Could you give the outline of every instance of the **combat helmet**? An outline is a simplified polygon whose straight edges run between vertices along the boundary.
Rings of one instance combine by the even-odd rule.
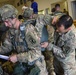
[[[26,18],[30,18],[30,17],[33,13],[33,9],[28,7],[24,10],[23,15],[23,17]]]
[[[3,21],[9,18],[15,18],[18,13],[17,9],[13,6],[8,4],[5,5],[0,8],[0,16],[1,16]]]
[[[43,20],[46,26],[47,25],[51,25],[51,24],[53,17],[53,16],[49,14],[45,14],[43,18]]]

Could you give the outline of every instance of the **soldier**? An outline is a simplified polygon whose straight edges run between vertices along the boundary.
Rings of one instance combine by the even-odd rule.
[[[61,13],[62,13],[60,10],[60,4],[56,4],[55,6],[55,10],[54,14]]]
[[[52,43],[54,42],[54,34],[56,34],[58,36],[58,33],[56,33],[55,31],[56,31],[56,25],[55,25],[58,19],[60,16],[65,15],[63,13],[57,13],[57,14],[55,14],[52,16],[52,15],[46,14],[46,15],[43,15],[43,18],[42,17],[39,19],[41,21],[41,24],[39,24],[39,27],[42,23],[45,23],[43,25],[47,25],[47,30],[48,30],[48,41]],[[49,75],[55,75],[55,73],[54,73],[54,67],[53,67],[53,55],[51,51],[46,50],[42,52],[45,57],[45,61],[46,61],[46,67],[47,67],[48,73]],[[38,17],[42,15],[39,15]],[[53,25],[52,25],[52,22],[53,22]],[[44,35],[44,38],[46,34]],[[39,21],[38,23],[40,23]],[[41,20],[40,19],[41,19]],[[44,30],[45,31],[45,30]],[[55,33],[54,32],[55,32]],[[44,42],[44,41],[43,41]]]
[[[48,75],[56,75],[54,73],[53,60],[53,55],[51,51],[46,50],[44,53],[43,51],[43,53],[45,57],[46,65],[48,73]],[[47,27],[49,38],[48,36],[48,41],[52,43],[53,43],[54,35],[54,28],[53,27],[48,25]]]
[[[52,15],[46,14],[46,15],[38,15],[37,21],[36,21],[37,22],[36,25],[38,29],[41,29],[39,30],[41,32],[42,29],[41,28],[44,28],[42,26],[47,26],[48,33],[46,30],[43,30],[43,34],[45,32],[44,37],[41,38],[44,38],[44,40],[42,42],[48,41],[52,43],[54,42],[54,32],[55,31],[54,28],[56,29],[56,26],[54,25],[52,26],[52,21],[56,19],[56,22],[58,19],[61,16],[63,15],[63,13],[57,13],[57,14],[55,14],[54,16],[51,16]],[[45,56],[46,66],[47,67],[47,70],[49,75],[55,75],[55,73],[54,73],[54,68],[53,68],[53,55],[52,52],[48,51],[47,50],[42,48],[43,50],[42,50],[43,55]],[[45,38],[45,35],[49,37]],[[54,28],[53,27],[54,26]],[[54,23],[55,24],[55,23]],[[46,32],[45,31],[46,31]],[[48,34],[48,35],[47,35]],[[57,34],[58,35],[58,34]]]
[[[44,29],[43,32],[45,33],[44,35],[43,39],[44,37],[44,39],[42,42],[48,41],[49,40],[52,44],[54,37],[53,38],[54,32],[54,28],[51,26],[52,16],[48,14],[45,15],[40,15],[38,16],[39,20],[38,18],[37,23],[39,23],[39,27],[42,28],[40,27],[42,24],[43,22],[43,27],[45,24],[45,28],[46,27],[48,32],[46,33],[45,32],[45,31]],[[52,52],[46,50],[46,49],[43,51],[42,49],[42,52],[45,58],[47,70],[48,71],[48,75],[54,75],[53,61]],[[48,36],[47,40],[46,38],[45,40],[45,35]],[[48,35],[47,35],[47,34],[48,34]]]
[[[34,19],[31,19],[34,21],[33,24],[37,30],[38,30],[40,35],[41,35],[41,42],[39,43],[46,41],[48,41],[48,37],[52,38],[50,39],[52,43],[53,42],[53,38],[54,30],[52,26],[51,27],[52,31],[50,31],[50,36],[48,33],[47,29],[47,25],[51,25],[52,18],[53,17],[48,14],[45,15],[39,15],[36,17],[33,16]],[[43,48],[41,48],[42,53],[45,57],[45,58],[47,69],[49,73],[49,75],[52,75],[50,74],[54,75],[52,73],[53,69],[52,65],[53,67],[52,63],[54,61],[50,58],[50,55],[51,51],[49,54],[49,51],[45,51],[45,49]],[[28,13],[26,12],[25,11],[26,14],[24,15],[25,21],[27,20],[27,17],[25,15]],[[49,59],[46,58],[48,58],[49,56]],[[26,8],[26,10],[27,10],[27,9]],[[35,22],[35,20],[36,20],[36,21]],[[46,35],[46,36],[45,37],[45,35]]]
[[[6,36],[4,41],[1,47],[0,48],[0,54],[4,54],[13,51],[11,50],[15,50],[16,52],[16,54],[15,55],[11,55],[9,59],[11,62],[16,63],[16,67],[15,67],[13,75],[26,75],[27,72],[27,75],[45,75],[43,74],[47,75],[48,74],[46,69],[46,65],[44,60],[44,56],[41,54],[40,45],[40,35],[37,29],[32,25],[32,21],[28,20],[21,24],[19,20],[16,17],[16,16],[18,12],[15,7],[14,7],[11,5],[4,5],[4,6],[0,8],[0,12],[2,19],[5,24],[5,25],[9,27],[9,29],[6,33]],[[32,14],[32,12],[34,11],[30,10]],[[29,18],[31,16],[30,14]],[[29,15],[28,13],[27,15]],[[30,70],[30,74],[29,72]],[[28,9],[29,11],[29,8]]]
[[[76,41],[75,35],[71,28],[73,21],[71,17],[67,15],[62,15],[64,16],[60,17],[58,22],[57,23],[57,27],[59,35],[59,37],[55,37],[54,42],[54,44],[46,42],[42,43],[41,46],[42,47],[46,48],[47,46],[48,50],[51,50],[53,52],[54,56],[54,67],[56,75],[76,75],[76,70],[75,59],[75,55]]]

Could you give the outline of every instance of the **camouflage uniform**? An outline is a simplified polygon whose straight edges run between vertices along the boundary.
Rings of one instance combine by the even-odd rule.
[[[52,26],[51,27],[49,26],[48,29],[49,27],[53,30],[51,32],[50,30],[49,36],[47,30],[47,25],[52,25],[51,24],[52,18],[53,17],[48,14],[47,15],[38,15],[36,19],[36,23],[35,27],[37,30],[38,32],[39,30],[39,34],[41,38],[41,42],[39,43],[43,42],[48,41],[48,37],[48,35],[50,39],[51,38],[49,41],[52,42],[53,42],[53,38],[54,30]],[[53,65],[52,62],[53,64],[53,59],[50,57],[52,57],[52,53],[50,52],[49,54],[49,51],[43,51],[46,49],[42,48],[41,47],[42,52],[45,57],[46,65],[47,65],[47,69],[49,73],[49,75],[52,75],[50,74],[54,75],[52,74],[53,70]],[[48,30],[49,32],[49,29]],[[46,35],[46,36],[45,37],[45,35]],[[50,53],[51,53],[51,54],[50,55]]]
[[[76,28],[74,24],[72,26],[72,30],[75,35],[76,38]],[[76,48],[75,50],[75,61],[76,59]]]
[[[56,25],[54,28],[51,23],[52,23],[53,18],[56,17],[58,18],[64,14],[60,12],[59,12],[57,13],[56,13],[52,16],[48,14],[46,15],[42,15],[44,16],[40,15],[38,16],[40,21],[41,22],[37,22],[40,23],[41,26],[42,24],[47,26],[48,34],[48,41],[52,43],[54,42],[54,33],[57,37],[59,34],[55,32],[56,28]],[[46,65],[48,72],[49,75],[55,75],[54,71],[53,62],[53,53],[47,50],[43,51],[45,52],[42,52],[45,57]],[[41,28],[41,27],[40,26],[40,28]],[[45,33],[45,35],[46,35],[46,34]]]
[[[75,57],[75,53],[76,43],[76,39],[74,33],[73,34],[72,30],[68,31],[68,32],[64,34],[60,34],[59,37],[56,37],[55,35],[54,44],[49,43],[48,50],[52,50],[54,55],[54,62],[55,66],[54,64],[55,73],[58,75],[75,75],[76,73]]]
[[[44,56],[41,54],[40,41],[40,35],[36,28],[31,24],[30,25],[30,20],[27,21],[21,24],[19,29],[21,29],[19,30],[17,30],[13,28],[11,28],[6,32],[6,36],[4,41],[1,47],[0,48],[0,54],[4,54],[13,51],[11,50],[16,50],[17,56],[17,60],[18,58],[19,63],[24,64],[22,63],[27,63],[29,66],[34,65],[38,65],[36,66],[40,69],[39,70],[37,75],[43,75],[43,74],[47,75],[48,74],[46,69],[46,65],[44,60]],[[22,68],[18,71],[19,73],[17,74],[15,75],[19,75],[21,74],[18,74],[22,71],[21,70],[25,71],[25,68],[26,67],[20,67]],[[25,41],[26,41],[28,46],[27,47],[26,49]],[[33,73],[31,74],[28,75],[33,75],[36,73],[33,71]],[[5,16],[3,16],[3,21],[5,18]],[[20,75],[23,75],[25,75],[25,72],[22,74]],[[8,5],[5,5],[5,7],[8,7]],[[33,70],[37,71],[36,69],[38,68],[34,69]],[[24,30],[23,33],[21,30]],[[12,15],[11,13],[10,15]],[[17,67],[16,69],[18,69]]]
[[[47,75],[47,71],[46,71],[46,65],[45,65],[44,57],[41,54],[40,48],[37,47],[31,50],[30,50],[28,52],[26,52],[25,47],[24,47],[25,45],[24,45],[23,39],[21,37],[19,33],[20,33],[18,30],[15,30],[15,29],[9,29],[9,31],[7,31],[7,33],[6,33],[6,37],[3,43],[3,45],[0,47],[0,54],[4,54],[10,52],[11,50],[16,49],[17,52],[18,54],[17,54],[18,60],[19,62],[25,62],[25,63],[33,63],[34,61],[37,61],[35,63],[40,68],[41,71],[39,75],[42,75],[42,73],[44,73],[45,72],[45,75]],[[41,58],[41,61],[37,59]],[[12,42],[15,42],[15,43]],[[15,38],[13,39],[13,38]],[[16,43],[16,44],[15,43]],[[15,44],[15,45],[14,45]]]
[[[42,20],[40,21],[43,23],[45,24],[43,25],[47,25],[48,35],[49,35],[48,40],[49,42],[53,43],[54,41],[54,34],[57,36],[60,34],[56,33],[55,34],[56,26],[51,24],[54,17],[60,18],[63,14],[64,16],[64,13],[58,12],[53,15],[48,15],[50,14],[44,15],[44,16]],[[43,52],[43,54],[45,57],[45,58],[47,69],[49,73],[49,75],[55,75],[54,71],[53,62],[53,53],[47,50]],[[53,26],[54,26],[54,27],[53,28]]]
[[[47,50],[43,52],[43,53],[45,57],[46,65],[48,73],[48,75],[54,75],[54,71],[53,62],[53,53],[50,51]],[[52,43],[53,43],[54,39],[54,28],[53,27],[48,25],[47,27],[48,35],[48,41]]]
[[[45,32],[45,30],[42,31],[45,32],[43,39],[45,37],[45,35],[48,36],[47,40],[45,38],[44,41],[41,42],[45,42],[45,41],[48,41],[52,43],[54,39],[54,28],[51,26],[52,16],[48,14],[45,15],[39,15],[37,19],[37,23],[36,26],[37,26],[37,29],[39,27],[39,29],[42,28],[41,26],[44,26],[45,25],[47,30],[47,33]],[[46,61],[46,67],[47,67],[48,75],[54,75],[54,68],[53,68],[53,55],[52,55],[52,52],[51,52],[45,49],[45,51],[42,51],[42,53],[44,56],[45,57],[45,61]],[[38,31],[41,31],[42,29]],[[47,34],[49,34],[47,35]],[[38,26],[37,25],[38,25]]]

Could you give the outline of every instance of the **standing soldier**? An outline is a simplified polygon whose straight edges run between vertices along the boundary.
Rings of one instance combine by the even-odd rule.
[[[60,8],[60,4],[56,4],[55,6],[55,10],[54,14],[59,13],[61,13]]]
[[[76,75],[76,69],[75,54],[76,44],[76,40],[75,35],[71,28],[73,21],[71,17],[67,15],[62,15],[64,16],[60,17],[59,21],[57,23],[57,27],[59,35],[58,37],[56,36],[55,35],[54,44],[46,42],[42,43],[41,46],[42,47],[46,48],[47,46],[48,50],[49,50],[53,52],[54,56],[54,67],[56,75]]]
[[[45,42],[45,41],[48,41],[48,31],[47,31],[47,26],[48,26],[48,28],[50,27],[51,29],[50,33],[49,33],[49,38],[51,39],[49,40],[50,42],[53,42],[53,34],[54,34],[54,28],[52,26],[50,27],[51,24],[51,21],[52,21],[52,16],[50,16],[49,14],[46,14],[46,15],[39,15],[35,18],[36,19],[36,24],[35,23],[33,24],[37,29],[39,31],[39,33],[42,37],[41,37],[41,42]],[[53,72],[54,72],[54,69],[53,69],[53,58],[52,58],[52,53],[48,51],[45,51],[45,49],[44,48],[41,48],[42,54],[44,55],[45,58],[45,61],[46,61],[46,66],[47,66],[47,69],[49,73],[49,75],[51,75],[51,74],[54,75]],[[24,16],[26,16],[24,15]],[[27,13],[26,13],[27,14]],[[27,18],[26,19],[27,19]],[[26,21],[26,20],[25,20]],[[35,25],[34,24],[35,24]],[[48,29],[49,30],[49,29]],[[46,35],[46,36],[45,36]]]
[[[41,28],[43,28],[41,26],[47,26],[48,33],[46,30],[43,30],[43,32],[46,33],[44,34],[44,37],[41,37],[45,39],[42,42],[45,42],[48,41],[52,43],[54,42],[54,32],[55,31],[54,28],[56,29],[56,26],[54,25],[52,26],[52,21],[53,21],[53,19],[55,20],[56,17],[56,22],[58,19],[61,16],[63,15],[63,13],[57,13],[57,14],[55,14],[54,16],[51,16],[51,15],[47,14],[46,15],[38,15],[38,17],[37,17],[36,25],[38,29],[41,29],[39,31],[41,31],[42,29]],[[43,50],[45,50],[45,51],[42,51],[43,55],[45,56],[46,66],[47,67],[47,70],[49,75],[55,75],[55,73],[54,73],[54,67],[53,67],[53,55],[51,51],[49,51],[43,48]],[[45,36],[48,36],[48,38],[45,38]],[[54,28],[53,27],[54,26]],[[55,24],[55,23],[54,24]],[[39,27],[39,28],[38,27]],[[48,35],[47,35],[48,34]]]
[[[58,14],[50,15],[48,14],[44,15],[44,16],[41,22],[46,24],[43,25],[47,25],[48,35],[48,41],[52,43],[54,42],[54,35],[55,33],[58,37],[58,33],[54,32],[56,31],[56,25],[55,25],[60,16],[65,15],[62,13],[56,13]],[[55,75],[54,71],[53,62],[53,53],[51,51],[45,50],[46,51],[42,52],[45,57],[46,64],[47,70],[49,75]],[[53,20],[54,22],[52,26],[52,24]],[[44,37],[46,35],[45,33]],[[39,21],[39,23],[40,23],[40,22]]]

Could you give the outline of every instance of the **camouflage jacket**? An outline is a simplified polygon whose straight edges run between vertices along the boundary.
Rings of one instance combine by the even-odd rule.
[[[70,68],[68,69],[72,68],[74,71],[75,67],[75,53],[76,43],[76,39],[74,33],[73,34],[72,30],[68,31],[67,33],[58,35],[56,37],[56,33],[55,35],[54,44],[49,43],[48,50],[52,50],[54,54],[54,55],[60,62],[64,70]],[[57,32],[57,34],[58,34],[58,33]]]
[[[6,33],[6,36],[2,44],[2,46],[0,46],[0,54],[4,54],[12,51],[12,50],[16,50],[18,59],[18,61],[23,62],[28,62],[26,61],[31,62],[32,62],[36,60],[41,57],[43,58],[43,56],[42,55],[39,47],[35,47],[30,50],[26,52],[24,42],[23,41],[25,40],[22,39],[20,30],[13,29],[9,29]],[[29,38],[28,40],[30,41]],[[35,46],[34,44],[33,46]],[[29,27],[29,26],[28,25],[28,27]],[[33,32],[32,31],[32,33],[33,33]]]
[[[4,42],[3,42],[1,47],[0,45],[0,54],[4,54],[9,52],[13,50],[14,48],[16,50],[17,54],[17,58],[19,62],[29,63],[27,64],[29,65],[33,65],[34,64],[38,66],[40,70],[40,75],[44,75],[42,74],[45,73],[45,75],[47,75],[46,65],[44,60],[44,56],[42,55],[40,45],[39,47],[40,41],[38,41],[39,39],[37,36],[37,34],[34,29],[34,26],[30,24],[31,25],[27,25],[24,30],[24,32],[27,32],[25,37],[26,37],[27,42],[28,46],[28,51],[26,51],[25,47],[24,43],[25,45],[23,38],[22,36],[21,38],[22,33],[21,35],[21,30],[20,29],[18,30],[14,29],[10,29],[6,32],[6,36]],[[25,26],[24,24],[23,26]]]

